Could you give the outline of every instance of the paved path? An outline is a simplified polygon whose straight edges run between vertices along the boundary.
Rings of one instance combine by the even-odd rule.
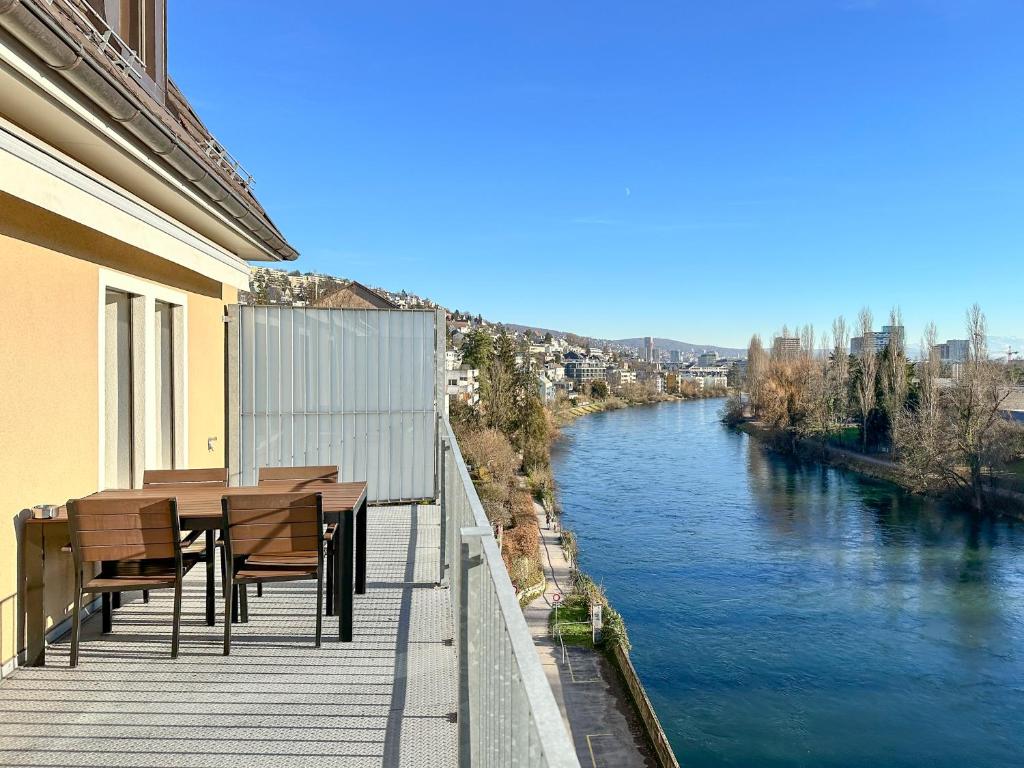
[[[571,569],[560,542],[560,534],[547,528],[544,511],[539,503],[534,502],[541,534],[541,551],[547,584],[544,592],[523,610],[542,663],[583,768],[643,768],[656,765],[647,755],[632,706],[626,703],[626,694],[617,674],[602,654],[585,648],[566,646],[566,661],[562,663],[562,648],[549,637],[548,618],[553,606],[552,596],[556,593],[568,594],[572,591]]]

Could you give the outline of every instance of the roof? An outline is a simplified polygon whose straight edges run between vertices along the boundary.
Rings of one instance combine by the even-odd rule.
[[[22,12],[5,15],[4,27],[16,32],[19,40],[31,40],[30,46],[53,71],[75,86],[82,95],[150,148],[153,158],[167,166],[263,244],[265,251],[277,260],[293,260],[299,255],[285,239],[253,194],[252,179],[208,130],[177,85],[168,76],[162,102],[159,97],[159,86],[153,87],[152,81],[124,66],[124,57],[118,51],[119,38],[104,38],[100,27],[105,23],[80,0],[20,0]],[[142,77],[151,87],[143,87]]]
[[[352,280],[348,285],[323,297],[314,302],[313,306],[323,308],[360,308],[399,309],[399,305],[362,284]]]

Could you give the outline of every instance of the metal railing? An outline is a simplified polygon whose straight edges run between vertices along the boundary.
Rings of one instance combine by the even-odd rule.
[[[131,74],[137,78],[145,75],[145,63],[139,54],[109,26],[105,18],[88,3],[81,0],[61,0],[56,4],[64,10],[111,61],[123,71]]]
[[[521,766],[529,768],[581,768],[551,690],[489,524],[447,419],[440,417],[442,481],[441,580],[451,587],[459,671],[459,766]]]

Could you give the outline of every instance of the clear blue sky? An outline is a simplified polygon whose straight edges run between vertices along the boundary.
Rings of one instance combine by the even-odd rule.
[[[1016,0],[766,0],[687,2],[307,2],[284,6],[265,0],[170,0],[170,70],[210,128],[257,178],[256,193],[301,256],[296,266],[417,293],[496,319],[610,337],[655,335],[702,343],[744,345],[750,334],[810,321],[823,330],[840,311],[851,321],[864,303],[880,316],[899,303],[912,338],[933,318],[942,337],[960,335],[965,307],[981,302],[993,334],[1024,336],[1024,4]]]

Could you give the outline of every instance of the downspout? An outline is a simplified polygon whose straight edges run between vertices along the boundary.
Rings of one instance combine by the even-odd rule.
[[[58,72],[102,108],[111,118],[119,123],[218,206],[242,227],[250,232],[281,260],[294,260],[299,255],[277,232],[266,225],[265,219],[233,189],[207,170],[203,160],[190,148],[182,144],[177,136],[145,110],[136,98],[85,54],[83,43],[73,38],[31,0],[0,0],[0,25],[51,68]]]

